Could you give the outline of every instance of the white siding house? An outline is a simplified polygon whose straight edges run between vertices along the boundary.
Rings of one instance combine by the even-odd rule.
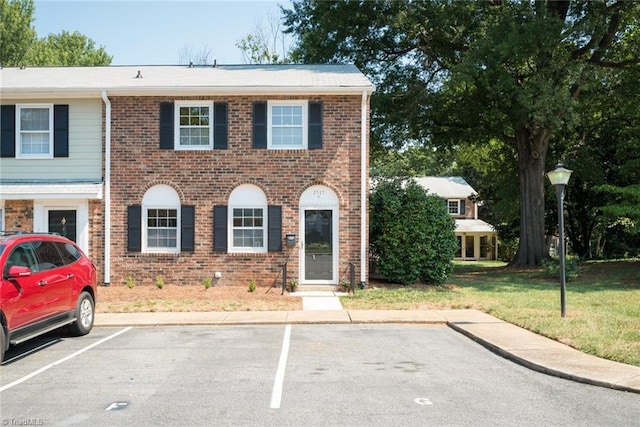
[[[36,95],[25,93],[25,97],[15,96],[3,96],[0,112],[1,133],[0,142],[0,230],[13,230],[60,233],[75,240],[86,252],[90,254],[90,209],[90,205],[97,202],[101,206],[103,196],[102,161],[102,101],[98,95],[91,99]],[[3,92],[10,89],[10,79],[5,85]]]
[[[478,218],[478,205],[474,198],[478,193],[461,177],[420,177],[413,180],[430,193],[445,199],[450,214],[455,218],[456,228],[455,232],[458,242],[458,251],[455,259],[462,260],[495,260],[498,256],[498,247],[497,234],[493,226]]]

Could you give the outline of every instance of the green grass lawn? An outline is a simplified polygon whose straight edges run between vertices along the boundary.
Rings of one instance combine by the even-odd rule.
[[[357,291],[354,296],[341,298],[344,309],[418,309],[477,308],[498,318],[569,345],[586,353],[640,367],[640,260],[609,262],[588,262],[579,265],[577,278],[567,282],[566,305],[566,318],[560,316],[560,286],[558,277],[547,274],[541,269],[523,270],[506,269],[504,263],[496,262],[468,263],[455,263],[454,270],[447,284],[441,287],[413,286],[407,287],[379,284],[377,288]]]

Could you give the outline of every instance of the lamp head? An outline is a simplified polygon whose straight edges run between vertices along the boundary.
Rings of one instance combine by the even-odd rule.
[[[556,186],[559,185],[567,185],[569,181],[572,171],[565,168],[562,163],[558,163],[555,169],[551,171],[546,174],[550,181],[552,185]]]

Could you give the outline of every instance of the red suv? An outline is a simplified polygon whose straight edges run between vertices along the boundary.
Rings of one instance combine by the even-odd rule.
[[[0,362],[4,359],[5,352],[11,344],[16,345],[42,334],[70,324],[71,333],[77,336],[88,334],[93,327],[96,296],[96,268],[73,241],[57,235],[32,233],[24,234],[4,235],[0,237],[0,270],[2,274],[0,285]]]

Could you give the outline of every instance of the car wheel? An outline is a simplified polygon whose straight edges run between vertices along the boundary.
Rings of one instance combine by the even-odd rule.
[[[4,361],[5,347],[5,336],[4,329],[0,324],[0,362]]]
[[[75,316],[77,320],[71,324],[71,334],[78,336],[85,335],[89,333],[93,327],[95,311],[94,301],[91,295],[86,291],[81,293],[77,303]]]

